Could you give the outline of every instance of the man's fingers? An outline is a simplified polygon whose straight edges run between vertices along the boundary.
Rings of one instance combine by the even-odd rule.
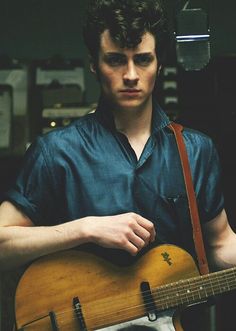
[[[147,242],[144,240],[139,236],[135,233],[132,233],[131,235],[130,233],[129,240],[138,250],[139,251],[147,245]]]
[[[156,233],[155,232],[155,228],[153,223],[139,215],[133,212],[129,213],[111,216],[98,217],[96,222],[92,221],[92,226],[96,226],[97,230],[92,232],[93,234],[92,241],[104,247],[112,248],[116,248],[123,249],[129,252],[130,254],[135,255],[144,247],[150,243],[154,241]]]
[[[151,242],[152,234],[144,228],[138,225],[134,230],[134,234],[138,236],[144,243],[144,246],[148,245]]]
[[[146,219],[139,215],[138,215],[137,219],[137,223],[143,228],[150,234],[149,242],[153,242],[155,239],[156,233],[154,224],[150,221]]]
[[[138,255],[136,254],[140,251],[139,250],[132,242],[128,242],[126,246],[125,245],[124,249],[133,256]]]

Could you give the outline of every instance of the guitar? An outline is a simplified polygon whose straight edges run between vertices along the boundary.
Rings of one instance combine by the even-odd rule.
[[[194,261],[186,251],[174,245],[161,245],[152,249],[130,266],[124,267],[117,266],[93,254],[81,251],[70,250],[50,255],[40,258],[31,264],[21,278],[17,287],[15,298],[15,313],[17,330],[24,331],[74,331],[97,330],[109,326],[136,319],[143,316],[148,315],[150,319],[155,319],[156,313],[171,309],[176,310],[203,301],[212,296],[232,290],[236,288],[236,267],[206,275],[200,276]],[[176,331],[183,331],[177,314],[173,315],[173,324]]]

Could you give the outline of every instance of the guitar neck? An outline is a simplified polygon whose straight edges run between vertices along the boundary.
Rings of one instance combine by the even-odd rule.
[[[190,305],[204,300],[210,297],[230,291],[236,289],[236,267],[216,272],[209,274],[188,279],[179,281],[158,287],[158,288],[153,290],[154,299],[158,310],[165,310],[171,308],[177,307],[183,305]]]

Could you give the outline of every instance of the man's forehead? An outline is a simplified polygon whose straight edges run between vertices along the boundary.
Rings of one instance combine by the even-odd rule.
[[[130,51],[139,53],[155,52],[155,39],[153,35],[151,33],[147,32],[142,36],[142,40],[136,47],[131,49],[129,48],[121,48],[118,43],[115,42],[112,38],[110,34],[109,30],[105,30],[101,35],[100,44],[100,50],[105,53],[125,53]]]

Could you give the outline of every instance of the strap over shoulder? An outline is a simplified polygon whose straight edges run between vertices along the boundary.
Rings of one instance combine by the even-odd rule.
[[[176,141],[181,161],[185,184],[188,200],[188,202],[193,231],[193,237],[199,268],[201,274],[205,274],[209,273],[209,269],[205,251],[200,221],[196,197],[194,189],[189,161],[185,144],[182,134],[183,126],[179,124],[172,122],[168,127],[172,130],[175,136]]]
[[[171,129],[171,130],[175,132],[176,131],[182,132],[184,128],[182,125],[174,122],[172,122],[172,123],[167,126]]]

